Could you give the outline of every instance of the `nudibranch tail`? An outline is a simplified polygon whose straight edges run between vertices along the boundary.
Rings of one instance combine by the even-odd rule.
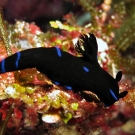
[[[10,72],[13,71],[20,70],[28,68],[32,68],[36,66],[37,59],[36,61],[35,57],[36,58],[34,55],[32,56],[33,53],[30,53],[35,50],[27,49],[29,50],[23,50],[25,51],[18,52],[4,59],[0,62],[0,73]]]
[[[1,65],[0,68],[0,73],[5,73],[6,72],[5,67],[5,60],[2,60],[0,64]]]

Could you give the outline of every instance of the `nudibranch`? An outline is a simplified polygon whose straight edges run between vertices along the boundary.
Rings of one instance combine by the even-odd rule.
[[[113,78],[111,75],[101,68],[98,62],[97,58],[97,54],[98,48],[96,38],[93,34],[89,33],[89,34],[80,35],[80,36],[77,43],[76,44],[75,48],[77,52],[82,54],[82,57],[73,56],[73,55],[67,52],[61,50],[57,47],[46,48],[44,47],[27,49],[16,53],[4,59],[0,62],[0,73],[10,72],[13,71],[20,70],[28,68],[35,68],[42,73],[48,76],[48,78],[52,80],[55,84],[64,86],[68,89],[72,89],[76,92],[81,91],[88,90],[96,94],[102,102],[103,102],[108,106],[112,105],[115,102],[119,100],[119,98],[123,98],[127,93],[127,91],[126,91],[119,93],[119,88],[118,83],[120,80],[122,76],[122,72],[121,71],[117,73],[116,78]]]

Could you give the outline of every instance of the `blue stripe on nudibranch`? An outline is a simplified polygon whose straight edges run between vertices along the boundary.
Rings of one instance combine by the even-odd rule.
[[[89,72],[89,69],[88,68],[84,66],[84,68],[83,66],[84,71]]]
[[[110,92],[114,99],[117,101],[118,99],[112,90],[110,88]]]
[[[5,67],[5,60],[2,60],[1,63],[1,71],[0,72],[2,73],[6,72]]]
[[[59,82],[54,82],[56,81],[52,82],[57,85],[61,85],[60,84]]]
[[[55,47],[57,52],[57,54],[60,58],[62,55],[60,49],[57,47]]]
[[[70,86],[64,86],[67,88],[65,89],[72,90],[72,87]]]
[[[21,53],[19,52],[17,52],[17,56],[16,63],[15,64],[17,70],[18,67],[18,61],[19,63]]]

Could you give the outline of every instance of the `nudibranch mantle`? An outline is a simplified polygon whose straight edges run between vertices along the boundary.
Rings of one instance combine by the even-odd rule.
[[[88,90],[96,94],[102,102],[109,106],[127,94],[127,90],[121,93],[119,93],[119,89],[118,82],[121,78],[122,76],[122,72],[118,72],[118,73],[115,78],[114,78],[104,70],[101,68],[97,60],[97,55],[98,47],[97,43],[96,38],[93,34],[89,33],[89,34],[80,35],[80,36],[77,43],[76,44],[75,48],[77,52],[82,54],[82,57],[77,57],[72,55],[67,52],[61,50],[57,47],[46,48],[44,47],[28,49],[23,51],[18,52],[2,60],[0,64],[0,73],[10,72],[13,71],[20,70],[28,68],[35,68],[42,73],[46,75],[54,82],[59,85],[64,85],[68,89],[72,89],[77,92],[80,91]],[[82,48],[81,46],[83,46],[83,50]]]

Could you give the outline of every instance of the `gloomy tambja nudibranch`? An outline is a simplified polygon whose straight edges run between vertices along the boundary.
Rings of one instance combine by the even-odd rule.
[[[47,48],[44,47],[28,49],[23,51],[18,52],[2,60],[0,64],[0,74],[4,73],[29,68],[35,68],[42,73],[48,76],[48,78],[52,80],[55,84],[64,86],[68,89],[71,90],[71,89],[77,92],[81,91],[88,90],[96,94],[99,98],[105,105],[109,106],[119,100],[119,98],[122,98],[127,95],[127,91],[125,91],[121,93],[119,93],[119,88],[118,83],[121,79],[122,75],[121,71],[117,73],[116,78],[113,78],[111,75],[101,68],[98,62],[97,57],[98,46],[97,43],[96,38],[94,34],[88,33],[90,34],[85,34],[80,36],[77,43],[76,44],[75,48],[77,52],[82,54],[82,57],[78,57],[71,54],[67,52],[61,50],[57,47],[53,47]],[[83,50],[82,48],[81,46],[83,46]]]

